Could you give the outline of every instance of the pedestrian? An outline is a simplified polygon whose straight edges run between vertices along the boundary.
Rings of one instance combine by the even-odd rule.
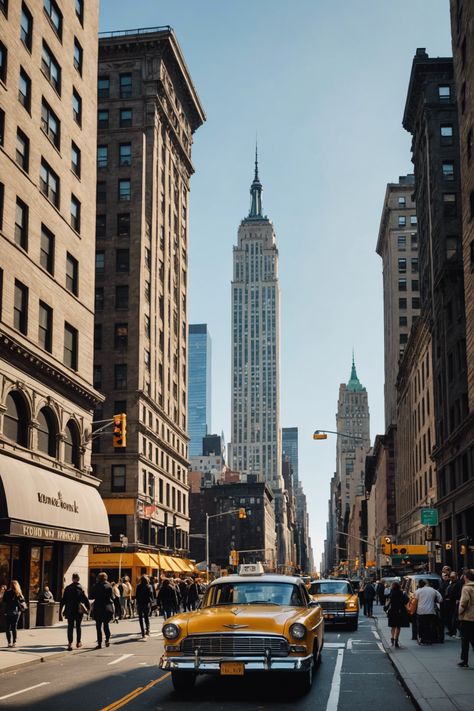
[[[188,610],[193,611],[196,609],[197,604],[199,600],[199,593],[200,595],[199,587],[196,581],[192,579],[189,579],[189,583],[188,590],[187,594]]]
[[[44,586],[42,590],[38,593],[38,603],[43,604],[50,604],[54,602],[54,597],[48,586]]]
[[[363,611],[364,616],[368,615],[367,614],[367,610],[364,592],[366,584],[364,580],[362,580],[358,593],[359,603],[359,607],[364,610]]]
[[[152,586],[147,575],[142,575],[139,583],[136,588],[136,603],[142,637],[144,640],[150,633],[150,621],[149,621],[151,606],[154,601],[154,594]]]
[[[27,605],[20,586],[18,580],[12,580],[9,587],[4,591],[2,601],[4,606],[5,622],[5,628],[8,647],[15,647],[17,639],[17,626],[22,613],[27,610]]]
[[[110,582],[113,590],[113,595],[114,615],[113,622],[118,624],[119,620],[123,617],[122,616],[121,595],[119,587],[116,582]]]
[[[364,597],[366,612],[363,613],[369,617],[373,618],[373,605],[376,594],[375,588],[372,582],[370,580],[366,585],[364,589]]]
[[[456,636],[458,625],[458,606],[461,595],[463,584],[462,580],[458,579],[458,575],[455,571],[451,571],[449,578],[449,584],[445,589],[444,602],[444,623],[446,624],[449,636],[452,637]]]
[[[90,597],[93,601],[93,617],[96,623],[97,637],[97,644],[96,649],[102,648],[102,627],[105,637],[105,646],[109,648],[111,634],[109,624],[113,617],[114,613],[113,592],[112,587],[108,581],[107,573],[101,571],[97,577],[97,581],[90,593]]]
[[[437,618],[437,612],[436,603],[442,603],[442,597],[440,593],[432,587],[428,586],[424,579],[420,579],[417,590],[415,591],[414,595],[417,600],[417,607],[416,611],[418,628],[417,633],[418,643],[424,645],[431,645],[435,638]]]
[[[124,601],[124,618],[132,618],[132,587],[129,576],[124,576],[122,580],[123,595]]]
[[[386,602],[385,597],[385,587],[383,583],[379,580],[376,583],[376,594],[380,605],[384,606]]]
[[[474,649],[474,570],[470,569],[464,573],[464,584],[462,588],[459,606],[459,618],[461,630],[461,660],[457,666],[468,668],[469,644]]]
[[[72,650],[74,631],[74,626],[76,629],[76,648],[82,648],[81,635],[81,627],[83,615],[88,613],[90,609],[90,603],[80,583],[80,577],[78,573],[72,574],[72,582],[64,590],[60,605],[63,615],[68,621],[67,633],[68,645],[68,651]]]
[[[158,602],[163,614],[165,620],[174,614],[177,602],[176,593],[169,579],[165,578],[162,583],[158,596]]]
[[[180,579],[179,584],[179,589],[181,602],[183,611],[187,611],[188,607],[188,581],[185,579]]]
[[[154,616],[158,616],[159,614],[158,595],[160,586],[158,577],[154,576],[156,577],[153,577],[152,585],[154,593],[154,602],[152,606],[152,612]]]
[[[388,626],[391,627],[391,645],[399,648],[399,641],[400,631],[402,627],[409,627],[409,621],[408,614],[405,607],[408,602],[408,597],[401,589],[399,581],[393,581],[390,592],[386,600],[384,608],[388,616]]]

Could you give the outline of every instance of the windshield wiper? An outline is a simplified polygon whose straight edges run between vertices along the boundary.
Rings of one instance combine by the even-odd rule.
[[[254,600],[256,601],[251,601],[243,603],[237,603],[240,604],[250,605],[252,604],[259,605],[257,604],[264,605],[271,605],[282,606],[278,603],[272,601]]]

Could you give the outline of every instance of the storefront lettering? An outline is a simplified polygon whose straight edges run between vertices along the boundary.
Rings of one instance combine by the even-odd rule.
[[[74,503],[70,503],[63,501],[62,494],[59,490],[57,497],[49,496],[39,492],[37,494],[39,503],[45,504],[59,508],[72,513],[78,513],[79,511],[76,501]]]
[[[55,540],[59,540],[69,542],[80,542],[80,534],[77,532],[58,529],[47,528],[45,527],[23,524],[22,528],[24,536],[36,538],[43,538]]]

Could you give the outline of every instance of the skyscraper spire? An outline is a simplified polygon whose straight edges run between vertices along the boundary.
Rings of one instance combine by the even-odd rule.
[[[259,179],[258,170],[258,148],[256,142],[255,153],[255,168],[254,179],[251,185],[250,191],[251,197],[251,205],[248,217],[250,219],[263,219],[262,208],[262,186]]]
[[[352,358],[352,363],[351,374],[350,379],[347,385],[347,390],[360,391],[365,390],[365,389],[360,382],[357,374],[354,356],[354,351],[353,349]]]

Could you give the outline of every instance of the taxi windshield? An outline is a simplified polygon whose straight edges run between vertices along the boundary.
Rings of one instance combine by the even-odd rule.
[[[324,594],[353,594],[349,584],[347,582],[331,581],[327,582],[316,582],[312,583],[309,591],[311,595]]]
[[[243,605],[260,604],[302,606],[305,604],[297,586],[293,584],[261,581],[243,581],[241,582],[226,582],[210,586],[204,600],[204,607],[235,604]]]

